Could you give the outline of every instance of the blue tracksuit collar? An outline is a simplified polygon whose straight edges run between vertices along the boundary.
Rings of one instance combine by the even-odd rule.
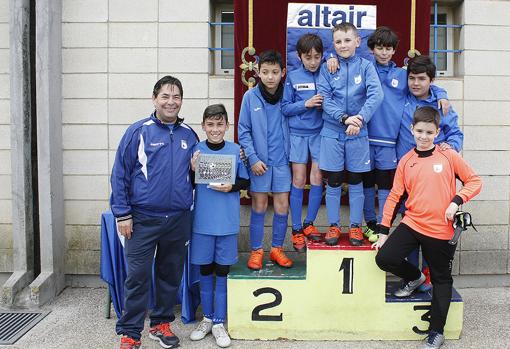
[[[309,74],[316,76],[320,73],[320,65],[319,68],[314,72],[313,72],[307,69],[306,68],[303,63],[302,65],[301,63],[301,67],[303,71]]]
[[[429,88],[429,96],[425,99],[419,99],[414,96],[415,95],[410,94],[412,98],[413,99],[419,104],[429,103],[433,103],[437,101],[437,97],[433,90]]]
[[[380,64],[375,61],[376,63],[376,67],[379,69],[386,69],[390,70],[395,68],[396,67],[396,63],[392,61],[389,61],[388,65],[384,65]]]
[[[168,124],[166,124],[162,123],[160,119],[158,119],[156,115],[156,111],[154,111],[150,116],[151,120],[152,120],[157,124],[164,127],[168,127]],[[177,119],[175,123],[173,124],[173,128],[180,126],[183,123],[184,119],[179,117],[177,117]]]
[[[355,54],[347,58],[343,58],[339,55],[337,53],[337,57],[339,61],[339,62],[344,63],[351,63],[356,61],[360,58]]]

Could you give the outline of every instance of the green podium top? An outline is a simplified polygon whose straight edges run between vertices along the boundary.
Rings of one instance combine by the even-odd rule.
[[[302,280],[306,279],[306,261],[294,261],[293,267],[289,268],[284,268],[277,265],[270,261],[265,261],[262,269],[258,271],[251,270],[247,266],[247,258],[240,258],[237,264],[233,265],[228,275],[228,279],[274,279],[297,280]]]

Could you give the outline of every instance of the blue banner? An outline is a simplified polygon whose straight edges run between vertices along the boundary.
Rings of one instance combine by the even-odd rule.
[[[367,40],[376,28],[376,5],[353,5],[331,4],[320,4],[288,3],[287,26],[287,69],[290,71],[302,66],[296,51],[296,44],[300,37],[307,33],[317,34],[322,39],[324,48],[324,54],[329,52],[335,53],[332,41],[332,30],[334,26],[343,22],[349,22],[356,26],[361,39],[361,44],[356,52],[363,57],[368,58],[372,56],[367,44]]]

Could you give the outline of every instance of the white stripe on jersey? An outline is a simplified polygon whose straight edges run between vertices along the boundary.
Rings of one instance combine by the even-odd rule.
[[[140,140],[138,150],[138,159],[139,161],[142,166],[141,170],[147,180],[148,179],[147,166],[147,158],[144,147],[144,139],[142,134],[140,134]]]

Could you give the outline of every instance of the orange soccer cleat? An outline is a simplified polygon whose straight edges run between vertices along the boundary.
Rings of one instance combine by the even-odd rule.
[[[301,229],[299,230],[293,230],[292,233],[291,240],[292,238],[293,247],[297,252],[302,253],[306,251],[306,243],[304,235]]]
[[[259,249],[255,250],[252,250],[247,264],[248,268],[249,268],[253,270],[258,270],[262,269],[263,260],[263,256],[264,252],[263,249]]]
[[[270,260],[274,262],[282,267],[288,268],[292,267],[293,263],[293,261],[287,257],[285,253],[284,252],[282,247],[272,247],[270,253]]]
[[[349,231],[349,241],[352,246],[361,246],[363,242],[363,233],[361,228],[356,226],[351,226],[350,230]]]
[[[321,241],[322,240],[322,236],[318,229],[312,224],[314,223],[306,223],[303,228],[303,232],[306,238],[315,242]]]
[[[331,225],[325,235],[325,243],[328,245],[333,246],[338,244],[339,238],[340,238],[341,230],[338,226],[334,225]]]

